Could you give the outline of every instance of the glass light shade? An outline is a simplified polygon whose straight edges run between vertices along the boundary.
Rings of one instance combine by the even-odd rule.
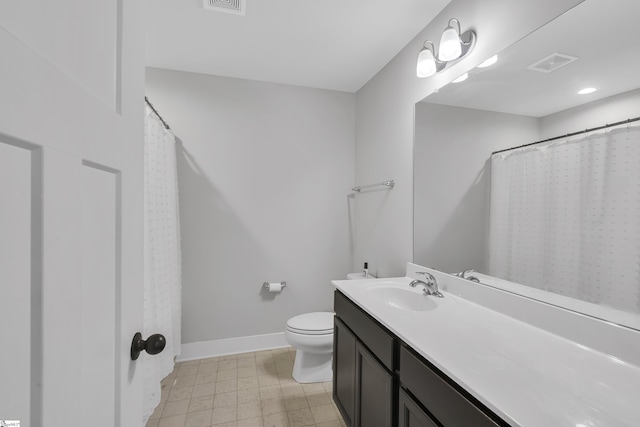
[[[420,52],[418,56],[416,74],[417,72],[417,76],[423,78],[433,76],[436,72],[436,65],[434,56],[432,51],[427,48],[423,48]]]
[[[451,61],[456,59],[460,57],[462,52],[461,43],[458,31],[449,25],[442,34],[442,35],[439,47],[439,52],[438,56],[441,61]]]

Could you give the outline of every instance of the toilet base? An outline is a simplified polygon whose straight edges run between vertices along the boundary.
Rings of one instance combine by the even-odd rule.
[[[299,383],[308,383],[327,382],[332,380],[332,353],[324,354],[316,354],[307,352],[297,349],[292,375],[294,380]]]

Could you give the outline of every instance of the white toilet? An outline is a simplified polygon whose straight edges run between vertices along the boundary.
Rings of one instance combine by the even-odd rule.
[[[292,375],[295,381],[302,383],[327,382],[332,380],[333,322],[334,312],[314,312],[300,315],[290,318],[287,322],[285,333],[285,339],[291,346],[297,349]]]
[[[297,349],[292,375],[294,380],[300,383],[328,382],[332,380],[332,364],[334,316],[334,312],[314,312],[300,315],[290,318],[287,322],[285,333],[285,339],[291,346]],[[361,273],[350,273],[347,278],[351,280],[364,278]]]

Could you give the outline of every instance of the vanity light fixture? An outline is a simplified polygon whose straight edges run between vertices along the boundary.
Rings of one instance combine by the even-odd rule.
[[[596,91],[597,89],[592,87],[588,87],[583,89],[579,91],[578,90],[578,94],[583,95],[592,93]]]
[[[498,59],[498,55],[494,55],[481,63],[481,64],[478,65],[477,68],[485,68],[495,64],[496,63]]]
[[[475,32],[469,30],[460,35],[460,23],[455,17],[449,20],[447,28],[443,31],[440,42],[439,48],[439,52],[435,52],[435,47],[431,41],[426,41],[418,55],[416,73],[418,77],[422,78],[429,77],[444,70],[451,63],[457,61],[465,57],[473,48],[475,44],[476,38]]]

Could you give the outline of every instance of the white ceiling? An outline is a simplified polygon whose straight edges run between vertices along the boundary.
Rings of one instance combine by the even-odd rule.
[[[468,79],[460,83],[451,83],[426,98],[424,102],[537,117],[542,117],[553,113],[635,89],[640,86],[640,44],[637,40],[637,23],[640,16],[640,0],[587,0],[572,9],[500,53],[498,63],[489,68],[472,70]],[[527,67],[555,52],[577,57],[576,61],[547,74],[526,69]],[[586,87],[595,87],[597,91],[589,95],[577,95],[578,90]]]
[[[349,92],[356,92],[413,39],[451,0],[246,0],[246,15],[242,16],[204,10],[201,0],[145,0],[146,32],[146,65],[154,67]]]

